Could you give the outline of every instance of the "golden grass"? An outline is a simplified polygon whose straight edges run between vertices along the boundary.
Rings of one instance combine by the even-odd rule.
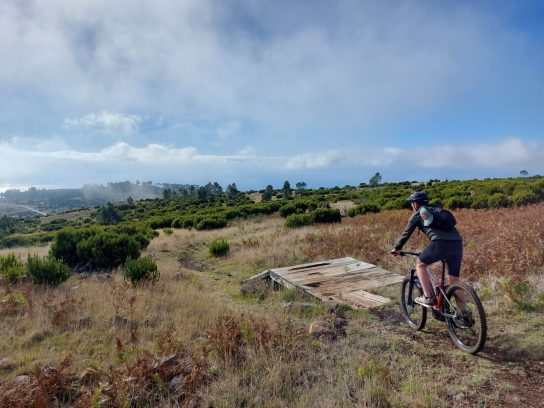
[[[145,351],[159,353],[161,338],[170,332],[178,344],[191,353],[203,355],[209,332],[217,329],[217,322],[223,316],[246,317],[268,324],[284,336],[284,344],[293,344],[297,347],[257,352],[258,348],[249,348],[243,364],[225,364],[212,353],[208,357],[216,380],[201,388],[201,403],[216,406],[289,406],[312,407],[347,406],[452,406],[454,395],[463,394],[466,407],[473,403],[491,404],[510,389],[499,382],[493,393],[482,394],[478,389],[483,383],[489,384],[500,364],[457,352],[447,335],[445,325],[430,320],[425,333],[413,332],[400,325],[397,287],[384,288],[382,293],[394,301],[383,309],[393,320],[379,318],[367,311],[348,311],[349,323],[346,336],[332,343],[300,337],[300,329],[306,330],[312,320],[284,309],[282,292],[272,292],[263,300],[239,295],[239,281],[268,268],[343,256],[351,256],[401,272],[409,267],[411,260],[390,257],[387,253],[409,213],[399,211],[347,219],[338,225],[285,229],[281,218],[269,217],[257,222],[237,222],[228,228],[212,231],[175,230],[168,237],[161,232],[144,251],[158,263],[160,279],[156,285],[132,287],[124,283],[119,270],[109,279],[73,276],[58,288],[46,289],[28,285],[13,287],[8,290],[23,294],[27,300],[24,311],[14,316],[4,316],[0,322],[0,360],[7,356],[13,364],[11,368],[0,371],[0,384],[19,374],[29,373],[47,363],[57,364],[70,354],[74,360],[72,368],[77,374],[89,367],[120,367],[133,361]],[[538,334],[542,329],[541,314],[518,312],[502,290],[496,289],[486,302],[490,328],[489,346],[495,351],[543,358],[544,342]],[[225,258],[209,258],[207,244],[218,237],[229,240],[231,251]],[[477,238],[472,217],[460,212],[460,227],[470,243]],[[138,324],[137,329],[119,328],[114,322],[116,314]],[[28,248],[15,251],[24,259],[28,253],[46,254],[47,248]],[[486,287],[491,287],[494,278],[491,270],[481,276]],[[77,328],[77,322],[86,317],[92,318],[89,325]],[[414,236],[414,248],[425,243],[423,236]],[[542,284],[542,273],[532,278],[537,289]],[[120,354],[118,342],[128,346]],[[9,288],[0,288],[0,299]],[[165,398],[164,406],[176,406]]]

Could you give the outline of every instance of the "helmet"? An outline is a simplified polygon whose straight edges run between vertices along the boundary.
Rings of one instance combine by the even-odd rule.
[[[429,200],[428,194],[425,192],[414,192],[409,196],[407,200],[411,202],[414,202],[419,203],[419,204],[428,202]]]

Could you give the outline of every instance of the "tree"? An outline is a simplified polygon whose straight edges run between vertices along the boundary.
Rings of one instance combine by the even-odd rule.
[[[272,199],[273,193],[273,186],[271,185],[267,185],[262,195],[262,201],[269,201]]]
[[[380,184],[382,179],[382,177],[380,173],[378,171],[374,176],[370,178],[369,183],[370,187],[374,187]]]
[[[108,202],[106,206],[100,207],[97,214],[97,219],[100,224],[105,225],[111,225],[119,223],[123,218],[117,211],[111,202]]]
[[[239,192],[235,183],[234,183],[227,185],[226,192],[229,199],[233,199],[237,197],[239,194]]]
[[[300,193],[298,194],[302,194],[304,190],[305,190],[307,185],[306,182],[302,181],[303,182],[297,182],[296,185],[297,191]]]
[[[285,181],[283,186],[282,193],[283,199],[287,199],[291,197],[293,191],[290,185],[289,181]]]
[[[521,170],[520,173],[520,175],[524,177],[528,175],[528,171],[524,169],[525,170]]]

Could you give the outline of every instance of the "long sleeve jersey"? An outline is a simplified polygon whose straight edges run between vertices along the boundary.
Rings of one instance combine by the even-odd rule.
[[[437,240],[458,241],[463,239],[456,228],[449,230],[444,230],[433,228],[430,226],[427,227],[423,225],[423,220],[418,211],[415,211],[409,219],[405,228],[405,229],[396,242],[394,248],[399,251],[402,248],[413,232],[417,228],[424,232],[431,241]]]

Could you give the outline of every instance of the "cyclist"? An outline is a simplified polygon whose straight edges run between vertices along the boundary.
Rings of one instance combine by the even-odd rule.
[[[424,296],[416,297],[415,302],[425,307],[430,307],[434,305],[435,301],[432,286],[426,271],[427,266],[439,260],[445,259],[448,267],[448,283],[451,285],[459,282],[460,269],[463,253],[462,238],[455,226],[451,229],[445,230],[431,227],[433,213],[424,207],[429,203],[429,198],[426,192],[416,192],[410,195],[408,199],[414,212],[409,219],[405,229],[396,242],[391,252],[394,255],[399,255],[402,248],[416,228],[424,232],[430,240],[430,244],[422,251],[417,260],[417,275],[422,285]]]

